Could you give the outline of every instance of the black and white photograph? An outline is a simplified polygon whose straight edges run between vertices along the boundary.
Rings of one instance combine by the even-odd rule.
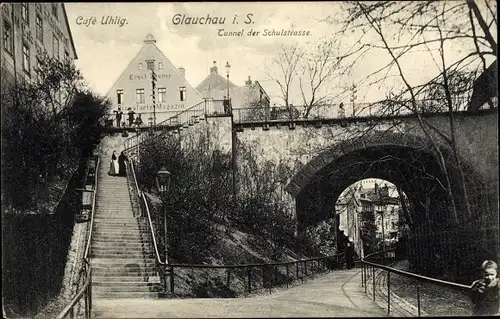
[[[2,317],[43,319],[90,318],[239,318],[500,316],[500,262],[498,138],[497,2],[492,0],[434,0],[420,1],[181,2],[1,2],[1,184],[2,235]]]

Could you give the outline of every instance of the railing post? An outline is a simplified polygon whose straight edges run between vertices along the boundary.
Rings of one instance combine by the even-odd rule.
[[[421,282],[417,281],[417,303],[418,317],[422,316],[421,315],[420,297],[420,283]]]
[[[296,278],[298,281],[299,277],[299,262],[297,261],[295,262],[296,266]]]
[[[92,312],[92,279],[93,273],[92,275],[93,270],[94,269],[90,268],[89,275],[90,277],[88,289],[89,301],[89,317],[90,319],[92,315],[91,310]]]
[[[372,281],[373,295],[373,299],[375,302],[375,268],[376,267],[372,266]]]
[[[390,314],[390,299],[391,295],[390,288],[390,271],[387,271],[387,302],[388,310],[388,314]]]
[[[365,287],[364,285],[365,291],[365,295],[367,292],[367,287],[368,283],[367,276],[366,264],[363,263],[363,269],[365,281]]]
[[[290,282],[289,273],[289,265],[287,262],[286,267],[286,279],[287,277],[286,282],[287,288],[289,288],[289,280]]]
[[[277,265],[273,265],[273,286],[277,286]]]
[[[70,319],[74,319],[74,306],[70,308]]]
[[[231,272],[231,268],[227,268],[227,280],[226,285],[229,291],[230,288],[230,280]]]
[[[306,278],[308,276],[307,269],[307,260],[304,261],[305,274]]]
[[[247,274],[248,288],[248,292],[251,292],[251,268],[249,265],[247,268]]]

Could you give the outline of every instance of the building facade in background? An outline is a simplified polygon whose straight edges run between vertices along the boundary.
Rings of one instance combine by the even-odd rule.
[[[131,110],[135,119],[140,113],[144,125],[150,125],[155,119],[157,124],[184,110],[202,102],[202,96],[185,80],[185,69],[181,67],[177,68],[160,50],[153,35],[148,34],[144,41],[144,45],[133,59],[129,63],[108,92],[107,97],[113,102],[113,112],[120,110],[123,114],[122,121],[128,127],[128,114]],[[155,95],[153,101],[153,86],[152,82],[153,70],[156,74]],[[112,115],[110,118],[116,126],[116,116]]]
[[[0,22],[0,30],[2,34],[1,67],[2,91],[17,82],[32,81],[37,80],[37,68],[44,53],[52,57],[61,61],[73,61],[77,59],[77,55],[71,32],[65,7],[63,3],[32,3],[22,2],[20,3],[2,3],[2,18]]]
[[[336,212],[339,217],[339,230],[343,232],[350,242],[354,243],[355,250],[359,257],[364,257],[363,244],[361,237],[361,212],[367,212],[374,215],[375,221],[376,231],[375,235],[380,242],[385,241],[386,245],[396,242],[399,237],[401,208],[399,195],[394,185],[382,184],[378,181],[370,180],[364,180],[354,184],[343,193],[339,198],[336,205]]]
[[[196,88],[202,97],[206,99],[222,100],[225,98],[230,98],[232,109],[263,108],[269,108],[270,102],[270,97],[258,81],[251,81],[250,75],[244,86],[238,86],[233,83],[226,77],[219,75],[218,68],[215,61],[214,61],[209,74]],[[229,97],[228,94],[228,87],[229,89]]]

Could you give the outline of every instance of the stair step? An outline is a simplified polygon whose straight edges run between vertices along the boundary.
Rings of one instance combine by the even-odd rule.
[[[136,268],[128,270],[128,269],[111,268],[109,269],[97,269],[93,270],[93,275],[98,276],[112,276],[110,277],[119,276],[158,276],[158,271],[157,271],[153,269],[147,269],[145,270]]]
[[[114,247],[118,247],[126,249],[131,249],[148,248],[146,249],[152,248],[150,244],[148,243],[139,242],[135,242],[129,241],[130,242],[114,241],[103,241],[99,242],[94,242],[92,246],[92,250],[97,249],[107,249],[111,247],[116,248]]]
[[[151,284],[151,285],[160,283],[160,277],[158,276],[93,276],[92,278],[92,282],[95,283],[136,283],[138,282],[143,283],[147,283]]]
[[[133,298],[154,299],[158,299],[161,293],[157,292],[115,292],[93,291],[92,293],[93,297],[96,297],[102,299],[108,299],[129,298]]]
[[[134,288],[144,289],[145,291],[149,291],[150,287],[157,286],[159,283],[148,282],[143,279],[145,277],[132,277],[135,278],[140,278],[140,281],[101,281],[92,279],[92,283],[93,287],[98,287],[102,290],[107,290],[104,288],[117,288],[122,291],[139,291]],[[126,276],[122,278],[127,278]]]
[[[101,252],[99,251],[95,252],[93,251],[91,255],[92,257],[99,258],[107,258],[126,257],[133,258],[150,257],[151,259],[155,255],[151,252],[118,252],[114,251],[110,252],[106,251],[107,252]]]
[[[113,246],[109,246],[111,247],[100,248],[102,247],[95,248],[97,247],[92,247],[92,253],[95,254],[101,254],[105,253],[110,254],[123,254],[127,255],[132,254],[139,254],[143,253],[146,254],[150,254],[154,252],[152,248],[146,247],[127,247]]]
[[[93,266],[98,267],[108,266],[119,265],[123,266],[129,264],[142,264],[147,263],[153,265],[155,264],[155,258],[139,258],[135,259],[131,258],[92,258],[91,262]]]

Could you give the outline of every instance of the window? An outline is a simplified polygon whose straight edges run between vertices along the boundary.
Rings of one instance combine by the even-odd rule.
[[[36,36],[39,40],[43,42],[43,21],[41,17],[37,13],[36,18]]]
[[[137,89],[136,92],[136,103],[145,103],[145,94],[144,89]]]
[[[29,48],[27,44],[23,43],[23,69],[27,72],[29,73],[30,71],[30,55]]]
[[[59,40],[54,34],[53,37],[53,57],[59,59]]]
[[[163,69],[163,63],[161,62],[158,63],[158,68],[161,69]]]
[[[52,13],[56,18],[57,20],[58,16],[58,12],[57,3],[52,3]]]
[[[65,50],[64,54],[64,58],[65,62],[70,62],[70,59],[68,51]]]
[[[4,30],[3,41],[3,45],[6,51],[12,55],[13,53],[13,43],[12,28],[10,24],[5,20],[4,21]]]
[[[139,63],[139,68],[138,66],[139,70],[142,70],[143,66],[143,64],[141,63]]]
[[[119,89],[116,91],[117,95],[117,102],[120,106],[123,102],[123,89]]]
[[[159,100],[160,103],[166,102],[166,88],[158,88],[158,92]]]
[[[40,84],[42,81],[41,64],[42,64],[40,58],[37,57],[36,62],[37,60],[37,66],[35,70],[37,76],[37,80]]]
[[[150,70],[154,70],[154,62],[152,61],[147,61],[147,69]]]
[[[23,2],[22,4],[21,11],[22,20],[27,24],[29,25],[29,12],[28,3]]]
[[[186,87],[181,87],[179,88],[180,94],[180,101],[185,101],[187,100],[186,91]]]

